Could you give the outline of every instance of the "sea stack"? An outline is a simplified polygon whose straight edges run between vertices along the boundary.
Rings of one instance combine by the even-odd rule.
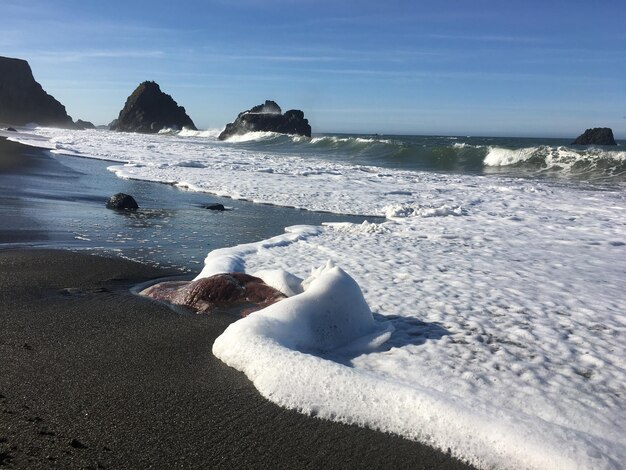
[[[185,127],[193,130],[197,130],[191,118],[187,115],[184,107],[178,105],[170,95],[163,92],[155,81],[145,81],[138,86],[128,98],[117,119],[110,124],[110,129],[119,131],[145,133],[157,133],[164,128],[181,129]]]
[[[27,61],[15,58],[0,57],[0,122],[19,126],[31,123],[47,126],[53,126],[69,128],[74,128],[72,118],[68,115],[64,106],[52,96],[45,92],[41,85],[35,81],[31,68]]]
[[[283,114],[279,105],[275,102],[267,99],[264,104],[258,105],[246,111],[240,112],[234,122],[227,124],[224,130],[219,136],[219,140],[224,140],[236,135],[242,135],[251,132],[261,131],[264,132],[272,132],[310,137],[311,135],[311,127],[301,110],[291,110],[287,111]]]
[[[592,128],[588,129],[582,134],[571,144],[575,145],[617,145],[614,138],[613,133],[611,128]]]
[[[83,130],[91,129],[95,129],[96,127],[94,124],[89,121],[78,119],[75,123],[75,125],[78,129]]]

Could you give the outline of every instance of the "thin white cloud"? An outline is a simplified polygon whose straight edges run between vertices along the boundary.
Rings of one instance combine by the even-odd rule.
[[[75,51],[39,51],[35,52],[21,51],[16,52],[15,55],[33,60],[37,60],[43,62],[76,62],[89,59],[110,58],[161,58],[165,57],[165,52],[158,50],[79,50]]]
[[[526,43],[530,44],[543,42],[542,38],[537,37],[525,36],[495,35],[483,34],[469,35],[447,34],[426,34],[421,36],[421,37],[434,39],[449,40],[471,41],[503,43]]]

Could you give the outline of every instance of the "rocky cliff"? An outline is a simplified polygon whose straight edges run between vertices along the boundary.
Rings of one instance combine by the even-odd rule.
[[[40,84],[34,80],[31,68],[27,61],[19,59],[4,57],[0,57],[0,122],[16,125],[24,125],[30,123],[35,123],[47,126],[74,127],[72,119],[67,113],[65,107],[53,97],[45,92]]]
[[[191,118],[187,115],[184,107],[178,105],[170,95],[162,92],[158,84],[152,81],[145,81],[138,86],[128,98],[117,119],[110,124],[110,130],[145,133],[156,133],[164,128],[175,128],[180,129],[184,127],[197,130]]]
[[[278,104],[268,99],[264,104],[258,105],[246,111],[241,112],[237,117],[233,123],[229,123],[218,137],[221,141],[236,135],[240,135],[252,132],[262,131],[263,132],[272,132],[311,137],[311,127],[308,122],[304,117],[304,113],[299,110],[290,110],[282,114],[282,110]]]

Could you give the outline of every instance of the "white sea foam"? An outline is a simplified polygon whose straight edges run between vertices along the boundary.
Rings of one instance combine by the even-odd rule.
[[[344,143],[360,144],[364,144],[381,143],[388,144],[392,142],[391,140],[387,139],[374,138],[356,137],[350,137],[328,136],[322,136],[318,137],[311,138],[311,144],[323,143],[340,144]]]
[[[519,149],[509,149],[497,147],[490,147],[487,155],[484,160],[484,164],[488,166],[504,166],[511,165],[526,161],[539,151],[537,147],[531,147]]]
[[[226,142],[237,143],[253,141],[274,139],[278,137],[282,136],[282,134],[266,131],[257,131],[253,132],[249,132],[245,134],[238,135],[234,135],[225,140]]]
[[[215,352],[224,360],[246,373],[265,397],[281,405],[326,418],[393,432],[451,452],[482,468],[620,468],[626,459],[626,359],[625,342],[626,199],[623,191],[518,179],[413,172],[342,164],[313,158],[248,151],[231,143],[169,135],[149,136],[105,132],[38,129],[37,133],[55,140],[54,146],[79,154],[120,161],[111,168],[120,176],[182,184],[190,188],[238,198],[341,213],[389,215],[390,221],[374,224],[332,224],[321,227],[296,227],[267,241],[212,251],[200,276],[231,270],[257,273],[292,297],[231,326],[215,345]],[[311,321],[322,330],[348,318],[358,326],[353,337],[348,328],[328,343],[302,322]],[[325,266],[329,260],[340,268],[322,268],[306,283],[310,267]],[[500,161],[513,161],[518,157],[501,154]],[[357,287],[368,309],[358,300]],[[352,285],[343,274],[357,281]]]
[[[216,139],[223,130],[224,129],[218,129],[196,130],[192,130],[187,128],[183,128],[178,134],[179,136],[184,137],[200,137]]]
[[[593,148],[581,150],[576,150],[565,147],[550,147],[546,146],[511,149],[491,146],[483,162],[486,166],[499,167],[519,164],[532,161],[548,170],[555,169],[570,171],[576,167],[591,170],[598,166],[621,168],[626,159],[626,152]]]

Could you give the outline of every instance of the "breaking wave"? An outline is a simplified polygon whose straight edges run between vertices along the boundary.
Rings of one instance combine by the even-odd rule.
[[[311,156],[356,165],[371,165],[412,170],[485,174],[504,174],[515,176],[561,177],[592,180],[597,179],[620,181],[626,180],[626,152],[619,147],[611,149],[592,147],[575,148],[569,147],[567,141],[555,139],[544,139],[545,145],[538,145],[538,140],[505,138],[451,137],[364,135],[319,135],[311,137],[292,136],[270,132],[253,132],[231,138],[222,145],[236,146],[255,151],[268,151],[279,154]],[[221,130],[192,131],[184,129],[176,134],[180,137],[208,138],[215,141]]]
[[[490,147],[484,161],[486,167],[522,167],[541,171],[558,172],[575,176],[593,175],[622,176],[626,175],[626,151],[609,151],[598,148],[574,149],[563,146],[553,147],[545,146],[511,149],[496,147]]]

